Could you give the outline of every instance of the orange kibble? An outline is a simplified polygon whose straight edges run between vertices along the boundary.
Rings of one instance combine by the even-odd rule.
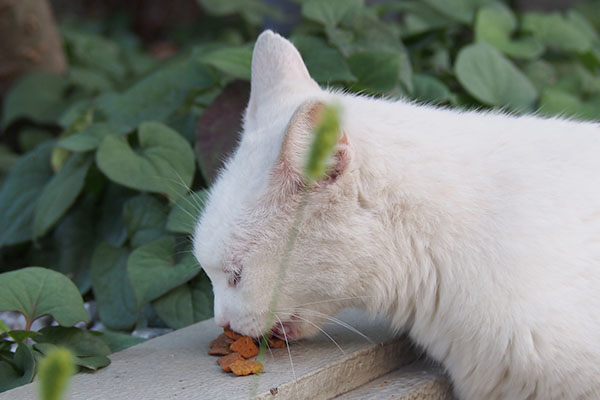
[[[230,364],[230,368],[233,373],[238,376],[245,376],[251,374],[257,374],[264,369],[263,365],[259,362],[255,361],[243,360],[238,360]]]
[[[221,367],[223,371],[227,372],[231,372],[231,370],[230,365],[234,362],[240,360],[244,360],[242,356],[238,353],[235,353],[235,352],[218,359],[217,362]]]
[[[255,356],[258,354],[259,350],[254,342],[251,337],[246,336],[242,336],[233,343],[230,347],[231,351],[240,353],[245,359],[250,358]]]
[[[224,334],[228,337],[234,341],[237,340],[243,336],[243,335],[240,334],[230,329],[224,329]]]

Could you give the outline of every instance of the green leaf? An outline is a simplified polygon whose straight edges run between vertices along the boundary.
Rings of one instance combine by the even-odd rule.
[[[74,356],[74,362],[78,366],[92,370],[96,370],[110,364],[110,360],[107,356],[111,352],[109,347],[103,340],[103,333],[94,331],[86,331],[73,327],[52,326],[41,329],[42,336],[36,337],[37,344],[33,347],[45,355],[52,351],[58,346],[66,348],[72,352]]]
[[[36,205],[33,223],[34,238],[42,236],[59,220],[75,201],[82,189],[87,172],[92,162],[91,156],[84,154],[73,154],[68,160],[61,170],[55,175],[45,187]]]
[[[0,191],[0,238],[0,247],[19,243],[31,240],[33,235],[32,227],[35,207],[44,187],[53,175],[50,165],[50,155],[52,147],[52,142],[43,144],[35,150],[21,157],[12,168]]]
[[[138,319],[138,313],[134,311],[136,307],[134,294],[127,275],[127,262],[130,252],[125,248],[114,247],[106,243],[100,243],[93,253],[91,264],[91,280],[100,318],[103,324],[110,329],[125,330],[131,329]]]
[[[128,90],[121,94],[109,93],[102,95],[98,100],[98,111],[106,117],[107,121],[120,129],[119,133],[123,133],[133,129],[144,121],[164,121],[180,106],[191,92],[207,89],[215,83],[214,75],[209,68],[192,59],[177,63],[160,69],[143,79]]]
[[[472,24],[476,10],[480,7],[492,2],[494,0],[424,0],[425,3],[437,11],[459,22],[466,24]]]
[[[61,400],[66,389],[70,378],[75,372],[74,359],[73,355],[69,350],[62,348],[56,348],[48,353],[42,360],[39,365],[38,377],[40,382],[40,394],[41,400]]]
[[[251,69],[252,49],[245,47],[223,47],[201,55],[200,60],[222,72],[226,73],[234,77],[246,80],[250,80]]]
[[[111,80],[104,74],[91,68],[74,66],[70,66],[68,76],[71,83],[90,92],[97,93],[107,92],[115,89]]]
[[[182,198],[173,206],[167,218],[166,229],[171,232],[189,234],[193,233],[195,226],[202,211],[207,197],[207,190],[201,190],[203,191],[191,193]]]
[[[10,330],[9,328],[4,321],[0,320],[0,336],[9,331]]]
[[[364,0],[329,0],[325,1],[319,0],[306,0],[302,2],[302,15],[311,20],[330,26],[335,26],[346,16],[360,9],[364,6]]]
[[[115,133],[119,131],[112,125],[113,124],[102,122],[92,124],[84,129],[72,135],[60,140],[57,144],[59,147],[75,152],[86,152],[97,148],[104,137],[112,133]]]
[[[351,56],[348,60],[352,72],[358,79],[357,88],[366,90],[373,93],[385,92],[393,88],[398,80],[401,67],[401,57],[400,53],[389,52],[385,51],[365,51]]]
[[[523,71],[538,91],[541,91],[545,88],[556,82],[558,78],[558,74],[555,67],[550,62],[543,60],[536,60],[523,65]]]
[[[536,90],[528,78],[497,50],[485,43],[480,42],[464,47],[459,53],[455,65],[455,72],[460,83],[469,93],[484,103],[497,106],[506,106],[511,109],[523,111],[530,110],[537,97]]]
[[[249,22],[254,25],[260,25],[267,16],[276,18],[280,16],[275,8],[265,3],[261,0],[229,0],[225,1],[221,0],[196,0],[208,14],[218,16],[225,16],[233,14],[240,14]]]
[[[570,17],[566,17],[558,13],[547,14],[535,13],[527,13],[523,15],[522,25],[522,29],[533,34],[536,38],[547,46],[556,49],[581,53],[588,51],[592,48],[593,42],[587,30],[574,18]]]
[[[26,75],[17,82],[6,96],[4,100],[2,115],[2,125],[5,127],[17,119],[24,118],[30,119],[40,123],[55,123],[60,115],[67,106],[64,96],[68,86],[68,80],[62,76],[39,72],[35,72]]]
[[[21,330],[12,330],[8,332],[8,336],[12,338],[16,343],[20,343],[24,341],[25,339],[34,338],[39,335],[39,333],[35,331]]]
[[[130,239],[131,246],[135,248],[157,239],[165,234],[165,227],[167,216],[167,209],[159,200],[150,195],[142,194],[128,200],[124,205],[123,216],[127,232]]]
[[[291,39],[301,54],[311,75],[316,81],[321,83],[340,82],[349,82],[357,80],[351,72],[346,61],[337,50],[327,45],[326,42],[319,38],[310,36],[297,35]]]
[[[174,251],[175,243],[173,237],[165,237],[140,247],[133,251],[130,256],[127,265],[128,276],[135,294],[137,307],[138,310],[145,304],[161,296],[172,289],[186,282],[197,274],[200,268],[192,255],[188,253],[176,264]]]
[[[106,136],[101,143],[96,154],[96,161],[98,166],[106,176],[115,182],[134,189],[165,194],[171,202],[175,202],[182,196],[186,194],[192,182],[195,170],[194,153],[188,142],[181,135],[164,125],[156,122],[144,122],[138,129],[138,135],[140,148],[137,152],[132,149],[124,137],[111,135]]]
[[[60,324],[64,326],[71,326],[80,321],[88,322],[88,315],[83,305],[83,301],[76,286],[65,276],[55,271],[39,267],[30,267],[0,274],[0,311],[17,311],[23,314],[27,321],[31,322],[43,315],[50,315]]]
[[[170,327],[174,329],[179,329],[192,324],[213,317],[213,297],[210,282],[205,274],[201,274],[189,284],[180,286],[163,296],[152,302],[152,306],[161,319]]]
[[[146,339],[122,333],[110,331],[103,331],[103,336],[101,337],[104,342],[110,349],[112,354],[113,353],[121,351],[130,347],[146,341]]]
[[[547,88],[542,93],[539,104],[539,112],[544,115],[568,117],[579,119],[600,120],[600,94],[586,101],[584,101],[575,95],[556,88]]]
[[[0,392],[6,391],[11,389],[28,383],[32,381],[35,373],[35,362],[33,352],[30,346],[22,343],[17,348],[12,361],[12,365],[5,361],[0,361]]]
[[[422,74],[424,75],[414,75],[413,78],[414,91],[413,95],[416,99],[430,103],[444,103],[450,101],[452,98],[452,94],[448,88],[439,80],[431,76]]]
[[[96,208],[95,199],[91,196],[86,196],[74,209],[61,220],[54,231],[53,236],[55,247],[58,251],[58,271],[68,276],[72,279],[79,289],[80,293],[86,293],[90,287],[90,266],[91,254],[90,249],[94,248],[96,241],[94,228],[96,221]]]
[[[52,134],[46,130],[34,127],[25,127],[19,131],[19,148],[24,152],[29,152],[35,149],[39,145],[44,142],[50,140],[54,138]]]
[[[515,58],[534,59],[540,56],[544,51],[544,45],[534,37],[529,37],[513,40],[510,36],[517,26],[516,18],[510,9],[500,3],[491,6],[487,6],[480,9],[477,14],[475,22],[475,36],[477,41],[484,41],[506,54]]]
[[[124,64],[120,58],[121,51],[117,44],[110,40],[100,36],[72,29],[62,28],[61,33],[65,41],[70,54],[70,63],[89,68],[93,70],[100,71],[106,74],[113,79],[123,79],[127,71]]]
[[[88,331],[73,327],[55,326],[49,326],[40,330],[41,335],[35,338],[38,344],[52,344],[56,346],[61,346],[67,348],[72,351],[74,355],[78,357],[83,356],[96,356],[101,355],[105,356],[111,353],[110,348],[106,345],[102,339],[102,332]],[[42,346],[40,351],[45,354],[47,347]]]
[[[127,239],[127,234],[122,213],[125,202],[136,193],[122,186],[108,182],[101,204],[100,217],[98,221],[97,231],[99,238],[114,246],[118,247],[123,245]]]

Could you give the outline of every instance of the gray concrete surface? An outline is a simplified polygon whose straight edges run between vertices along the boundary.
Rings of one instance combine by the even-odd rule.
[[[170,399],[248,399],[252,397],[260,399],[329,399],[357,388],[403,366],[413,363],[418,358],[406,337],[396,338],[383,321],[371,321],[358,312],[348,310],[337,316],[371,338],[373,343],[340,325],[328,324],[323,329],[339,344],[339,349],[325,334],[291,345],[289,355],[287,349],[275,349],[268,353],[264,363],[265,372],[258,376],[238,377],[222,372],[216,362],[216,358],[207,354],[209,344],[221,331],[211,319],[151,340],[110,356],[113,364],[93,374],[79,374],[73,378],[68,396],[69,400],[101,400]],[[0,394],[0,400],[21,400],[36,399],[37,387],[34,383]]]

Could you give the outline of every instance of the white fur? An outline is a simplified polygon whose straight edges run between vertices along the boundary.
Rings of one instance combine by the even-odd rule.
[[[302,195],[278,169],[285,133],[294,147],[305,145],[293,136],[292,114],[307,100],[341,104],[343,129],[348,139],[348,164],[335,180],[321,183],[310,193],[277,310],[292,338],[314,335],[316,328],[300,318],[309,319],[319,326],[323,321],[314,311],[330,315],[350,305],[388,316],[398,330],[406,331],[433,358],[442,362],[452,379],[457,396],[462,399],[600,399],[600,128],[599,124],[482,112],[466,112],[358,96],[320,89],[309,76],[295,47],[269,30],[258,38],[253,56],[252,91],[239,147],[215,184],[194,237],[195,254],[214,284],[216,322],[257,337],[264,331],[284,247]],[[235,288],[227,285],[232,270],[240,271],[241,280]]]

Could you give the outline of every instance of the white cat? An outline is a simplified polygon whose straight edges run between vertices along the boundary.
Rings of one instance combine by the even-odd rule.
[[[287,238],[306,187],[301,174],[312,131],[324,104],[340,104],[343,134],[329,177],[312,186],[276,311],[287,337],[296,339],[312,335],[318,330],[304,319],[319,325],[325,321],[321,314],[332,315],[345,306],[365,308],[369,313],[388,316],[398,331],[404,331],[447,369],[460,399],[600,399],[600,128],[598,124],[487,112],[466,112],[324,90],[313,81],[293,44],[268,30],[256,42],[252,63],[251,95],[239,146],[216,182],[194,236],[194,253],[214,284],[216,323],[256,337],[264,330]]]

